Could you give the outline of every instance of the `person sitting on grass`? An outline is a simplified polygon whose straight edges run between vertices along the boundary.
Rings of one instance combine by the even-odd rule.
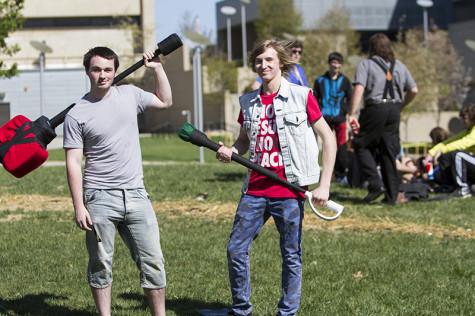
[[[474,156],[475,152],[475,103],[464,105],[460,111],[460,117],[467,129],[439,143],[430,149],[428,154],[424,159],[424,164],[432,164],[438,168],[437,176],[435,181],[448,186],[453,186],[455,196],[466,197],[471,197],[470,184],[475,182],[475,160]]]
[[[441,127],[437,126],[432,129],[431,130],[429,134],[430,138],[431,138],[432,146],[434,146],[448,139],[449,138],[449,134],[448,131]]]

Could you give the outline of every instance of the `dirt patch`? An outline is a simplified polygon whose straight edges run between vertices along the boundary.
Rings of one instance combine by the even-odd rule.
[[[2,195],[0,198],[0,211],[23,211],[28,212],[51,211],[61,211],[72,210],[72,203],[70,198],[62,197],[55,197],[40,195]]]
[[[307,211],[304,222],[304,228],[327,231],[377,232],[385,231],[427,235],[440,238],[447,237],[457,237],[469,239],[475,239],[475,232],[470,229],[466,229],[459,227],[453,227],[431,224],[431,225],[406,222],[396,222],[388,218],[347,217],[344,215],[336,221],[330,222],[326,222],[319,219],[310,212]],[[233,218],[237,203],[222,203],[198,201],[165,201],[163,202],[154,202],[153,205],[157,213],[172,217],[198,217],[219,220],[217,219]],[[73,209],[70,197],[55,197],[39,195],[5,195],[0,197],[0,211],[13,211],[34,212],[45,211],[72,212]],[[10,214],[0,219],[0,222],[21,220],[25,215],[21,214]]]
[[[459,227],[450,227],[433,224],[429,225],[406,222],[395,222],[388,218],[345,217],[345,215],[334,221],[328,222],[318,219],[312,212],[307,212],[304,221],[304,228],[328,231],[344,231],[367,232],[375,232],[388,231],[404,233],[421,234],[440,238],[447,237],[459,237],[469,239],[475,239],[475,231]],[[220,203],[222,204],[203,202],[180,202],[170,202],[154,203],[154,206],[158,213],[165,212],[169,215],[176,216],[202,217],[219,219],[233,217],[237,204],[235,203]]]

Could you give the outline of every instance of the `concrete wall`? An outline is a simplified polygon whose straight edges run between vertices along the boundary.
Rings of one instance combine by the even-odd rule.
[[[122,65],[132,64],[133,57],[137,58],[140,56],[134,55],[132,43],[132,32],[122,29],[63,29],[54,31],[41,29],[31,30],[22,30],[14,33],[9,39],[9,43],[18,44],[22,49],[14,57],[6,60],[8,64],[15,62],[19,64],[19,68],[25,70],[39,68],[38,63],[39,51],[34,48],[30,43],[32,39],[43,41],[52,49],[52,53],[45,53],[45,68],[75,68],[82,67],[82,59],[85,52],[91,48],[97,46],[107,46],[114,50],[120,57]]]
[[[429,112],[412,114],[407,122],[401,121],[400,128],[400,133],[401,141],[406,142],[430,142],[429,132],[433,127],[439,126],[447,130],[450,134],[454,134],[464,129],[463,123],[459,118],[459,113],[456,111],[448,111],[446,112],[441,112],[439,118],[437,113],[433,113]]]
[[[138,0],[103,0],[99,1],[93,0],[25,0],[23,15],[27,18],[40,18],[45,17],[49,18],[60,17],[71,17],[94,16],[109,16],[132,15],[140,15],[141,11],[141,2]]]
[[[5,93],[4,101],[9,103],[9,115],[12,117],[21,114],[33,120],[42,115],[44,115],[50,118],[62,111],[65,108],[83,96],[89,89],[89,81],[85,74],[83,68],[77,69],[66,69],[46,70],[43,75],[43,105],[41,110],[40,93],[40,77],[38,71],[22,71],[19,76],[9,79],[0,79],[0,90]],[[56,131],[59,135],[63,134],[61,125]]]
[[[26,20],[23,28],[11,34],[7,40],[7,44],[17,44],[21,50],[12,57],[0,56],[7,65],[17,63],[20,70],[19,75],[10,79],[0,79],[0,93],[5,93],[4,101],[9,104],[8,108],[10,117],[21,114],[33,119],[43,114],[51,118],[86,93],[90,87],[82,65],[82,59],[85,52],[95,46],[108,46],[119,55],[121,65],[118,71],[122,71],[140,59],[143,49],[156,49],[155,35],[154,0],[105,0],[101,1],[89,0],[25,0],[23,14]],[[51,49],[45,52],[45,67],[43,79],[43,111],[40,110],[39,59],[40,52],[32,41],[43,42]],[[123,18],[132,19],[136,27],[126,27],[119,21]],[[145,70],[141,69],[130,76],[141,76]],[[142,29],[143,37],[133,36]],[[61,134],[61,127],[56,131]]]
[[[86,0],[26,0],[22,12],[25,18],[25,26],[9,36],[6,43],[19,45],[21,51],[12,57],[1,57],[7,65],[17,63],[20,69],[35,69],[38,61],[39,51],[32,46],[32,41],[45,41],[52,51],[46,53],[46,68],[75,68],[82,65],[82,56],[89,49],[95,46],[108,46],[119,55],[124,66],[131,65],[144,49],[152,49],[156,46],[155,37],[154,0],[106,0],[102,1]],[[127,27],[121,22],[124,18],[131,19],[137,23],[134,27],[144,35],[137,44],[137,35],[131,27]]]
[[[0,99],[0,127],[10,119],[10,104],[6,102],[2,102]]]
[[[184,46],[163,59],[164,67],[172,87],[173,105],[171,108],[163,110],[147,110],[142,120],[142,131],[151,132],[176,132],[186,120],[185,116],[181,115],[183,110],[190,111],[192,115],[191,122],[193,122],[193,75],[190,63],[190,51],[188,47]],[[153,80],[147,80],[144,89],[151,91],[154,83]]]

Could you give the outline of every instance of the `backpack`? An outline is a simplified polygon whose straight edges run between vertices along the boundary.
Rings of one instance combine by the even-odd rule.
[[[399,192],[403,192],[406,199],[410,201],[414,200],[418,201],[427,199],[429,196],[429,186],[424,183],[401,183],[399,186]]]

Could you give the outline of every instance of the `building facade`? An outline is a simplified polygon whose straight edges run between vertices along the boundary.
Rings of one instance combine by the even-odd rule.
[[[454,8],[454,20],[449,26],[449,35],[457,51],[463,59],[463,64],[470,72],[472,80],[471,81],[470,89],[466,98],[465,103],[475,103],[475,23],[475,1],[471,0],[453,0]]]
[[[90,87],[82,65],[82,57],[87,50],[95,46],[108,46],[120,56],[121,65],[119,71],[132,64],[140,58],[144,48],[151,49],[155,47],[154,0],[105,0],[101,1],[85,0],[25,0],[23,14],[25,19],[23,27],[12,34],[6,41],[10,44],[18,44],[21,50],[12,57],[1,57],[7,65],[17,63],[20,71],[18,76],[8,79],[0,79],[0,93],[3,93],[2,108],[0,122],[18,114],[22,114],[32,119],[42,115],[53,116],[86,93]],[[40,67],[39,57],[42,50],[44,54],[44,67]]]
[[[383,32],[391,36],[396,34],[399,30],[417,27],[422,27],[423,19],[423,9],[417,5],[416,0],[293,0],[295,10],[302,15],[302,30],[318,29],[319,20],[324,16],[334,7],[338,5],[346,9],[349,14],[351,27],[361,34],[362,43],[364,47],[367,39],[376,32]],[[244,5],[246,9],[247,48],[251,49],[257,37],[255,30],[254,23],[259,14],[258,0],[245,1],[241,0],[224,0],[216,3],[217,39],[218,49],[223,52],[227,52],[227,18],[231,23],[232,57],[237,60],[242,58],[242,44],[241,9]],[[451,0],[433,1],[433,6],[428,9],[431,27],[437,27],[441,29],[448,29],[449,25],[453,18],[453,5]],[[228,17],[222,13],[222,6],[230,6],[236,8],[236,13]]]

